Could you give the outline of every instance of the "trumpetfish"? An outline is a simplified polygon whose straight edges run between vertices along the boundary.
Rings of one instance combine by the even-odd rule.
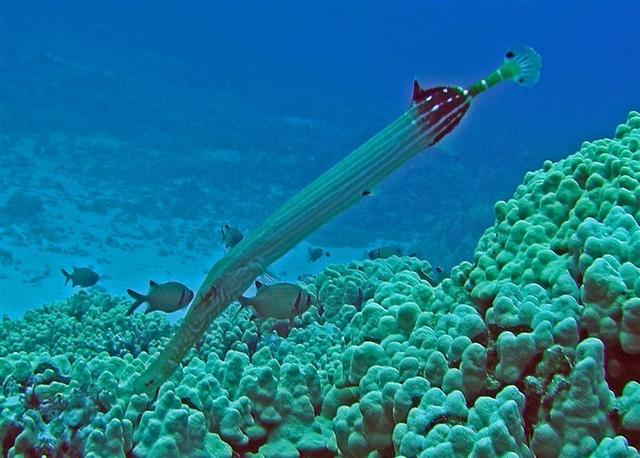
[[[436,144],[456,127],[469,108],[475,97],[503,81],[513,81],[521,85],[532,86],[537,82],[541,64],[540,57],[532,48],[507,51],[503,62],[496,70],[467,88],[447,86],[424,89],[414,80],[412,99],[409,109],[394,121],[304,188],[278,209],[213,265],[200,287],[183,321],[165,348],[135,380],[133,386],[135,392],[153,393],[170,377],[188,351],[203,335],[214,318],[243,293],[265,269],[317,229],[337,215],[371,193],[373,187],[421,151]]]

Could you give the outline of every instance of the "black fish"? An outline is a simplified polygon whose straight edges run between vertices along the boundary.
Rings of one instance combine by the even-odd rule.
[[[80,267],[80,268],[73,266],[73,270],[72,273],[68,273],[65,269],[61,269],[61,271],[66,278],[65,285],[71,280],[72,284],[72,287],[78,286],[83,287],[89,287],[94,285],[98,282],[99,278],[99,274],[94,271],[88,267]]]
[[[384,246],[371,250],[367,254],[368,258],[372,260],[377,259],[385,259],[395,255],[396,256],[403,256],[403,251],[401,247],[394,245],[387,245],[389,246]]]
[[[231,226],[228,224],[223,224],[220,229],[220,238],[226,249],[232,248],[238,244],[244,237],[241,231],[236,227]]]
[[[311,248],[308,248],[308,258],[309,262],[314,262],[321,258],[323,256],[329,257],[332,255],[327,251],[326,251],[322,248],[318,247],[314,248],[309,247]]]

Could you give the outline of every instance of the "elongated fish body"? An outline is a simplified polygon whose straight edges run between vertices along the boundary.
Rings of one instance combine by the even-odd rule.
[[[313,296],[297,285],[289,283],[281,283],[270,285],[263,285],[256,281],[257,291],[256,296],[252,298],[241,297],[238,299],[241,304],[253,307],[258,315],[265,318],[290,319],[302,313],[308,309],[313,302]]]
[[[150,280],[148,293],[144,295],[128,288],[127,292],[134,300],[126,315],[132,314],[136,308],[145,302],[149,303],[145,313],[149,313],[153,311],[163,311],[169,313],[179,310],[187,306],[194,297],[194,293],[186,286],[178,282],[172,281],[160,284]]]
[[[509,52],[505,61],[497,70],[467,89],[456,87],[441,87],[424,90],[415,82],[411,106],[405,113],[295,195],[248,235],[213,266],[202,283],[184,320],[164,350],[134,382],[134,391],[152,393],[171,375],[186,353],[208,328],[212,320],[232,301],[238,298],[266,268],[321,226],[368,194],[372,188],[408,160],[426,148],[435,144],[455,127],[468,109],[473,97],[504,80],[510,80],[529,85],[537,81],[540,64],[539,56],[529,47],[518,53]]]
[[[70,280],[72,283],[72,287],[78,286],[83,287],[89,287],[94,285],[98,282],[99,278],[99,274],[94,271],[88,267],[80,267],[80,268],[73,266],[73,271],[70,273],[64,269],[60,269],[65,277],[65,286]]]

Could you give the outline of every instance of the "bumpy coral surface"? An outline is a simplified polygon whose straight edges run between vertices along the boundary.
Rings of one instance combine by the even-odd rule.
[[[318,304],[290,323],[272,320],[254,321],[244,312],[231,309],[220,316],[167,383],[152,396],[131,394],[132,382],[170,334],[171,328],[160,314],[125,316],[122,300],[100,293],[81,293],[64,302],[33,311],[20,321],[4,320],[0,326],[0,444],[2,456],[173,457],[303,457],[562,456],[635,457],[640,443],[640,179],[640,114],[633,111],[612,138],[583,144],[579,152],[557,163],[546,162],[540,171],[528,173],[511,200],[495,204],[496,220],[479,241],[473,262],[463,262],[441,283],[434,287],[428,262],[400,257],[329,267],[305,286],[318,294]]]

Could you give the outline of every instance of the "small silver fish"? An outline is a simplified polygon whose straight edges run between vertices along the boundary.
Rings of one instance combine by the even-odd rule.
[[[163,311],[168,313],[176,311],[188,305],[194,297],[194,292],[184,285],[178,282],[173,281],[160,284],[150,280],[148,293],[144,295],[131,289],[126,289],[129,296],[135,300],[129,309],[126,315],[130,315],[142,304],[146,301],[149,305],[145,312],[146,314],[156,310]]]
[[[377,259],[385,259],[395,255],[396,256],[403,256],[403,249],[396,245],[387,245],[389,246],[384,246],[371,250],[367,254],[368,258],[372,260]]]
[[[321,258],[323,256],[329,257],[331,256],[330,252],[326,251],[322,248],[318,247],[314,248],[309,247],[308,250],[308,258],[309,262],[314,262]]]
[[[78,286],[83,287],[89,287],[94,285],[98,282],[99,278],[99,274],[94,271],[88,267],[79,267],[73,266],[73,270],[72,273],[68,273],[65,269],[61,269],[62,273],[66,277],[65,286],[71,279],[72,287]]]
[[[305,312],[315,300],[314,296],[307,292],[297,285],[289,283],[279,283],[271,285],[264,285],[256,280],[257,293],[255,297],[249,298],[241,296],[238,300],[242,306],[251,306],[259,316],[266,318],[286,319],[290,319]]]
[[[230,249],[237,245],[244,237],[241,231],[236,227],[231,226],[228,224],[223,224],[220,229],[220,239],[226,249]]]

